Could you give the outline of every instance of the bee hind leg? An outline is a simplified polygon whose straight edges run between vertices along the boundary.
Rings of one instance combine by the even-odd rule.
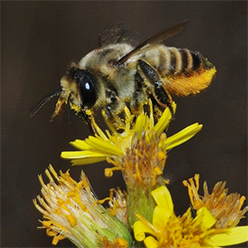
[[[146,62],[142,60],[138,60],[138,64],[139,70],[141,70],[143,77],[148,81],[151,86],[147,88],[151,88],[151,91],[154,98],[159,105],[165,108],[168,107],[171,113],[172,117],[173,120],[175,117],[174,111],[172,105],[172,99],[170,95],[163,86],[163,83],[159,75],[159,74],[155,68]]]

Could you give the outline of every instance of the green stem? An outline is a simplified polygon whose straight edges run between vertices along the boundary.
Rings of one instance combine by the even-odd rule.
[[[139,214],[152,223],[152,219],[153,211],[156,205],[154,199],[152,198],[151,191],[152,191],[151,187],[145,189],[143,185],[136,185],[134,186],[136,187],[127,189],[128,193],[127,199],[128,205],[127,204],[128,219],[129,225],[132,227],[134,223],[137,219],[136,214],[137,212]]]
[[[156,204],[151,194],[151,191],[162,185],[164,185],[164,180],[162,176],[158,176],[156,180],[156,184],[155,186],[151,186],[151,182],[147,185],[141,184],[136,182],[135,184],[131,185],[126,184],[127,188],[127,206],[128,222],[131,229],[134,223],[137,219],[136,215],[137,213],[143,217],[147,220],[152,223],[153,212],[156,205]]]

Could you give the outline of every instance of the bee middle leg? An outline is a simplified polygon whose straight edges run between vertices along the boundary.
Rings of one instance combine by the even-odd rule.
[[[172,105],[172,99],[170,95],[163,86],[163,83],[156,69],[151,65],[143,60],[138,60],[138,70],[140,70],[143,76],[149,83],[152,87],[151,91],[154,98],[159,105],[165,108],[168,107],[171,113],[172,117],[173,120],[174,118],[174,111]]]
[[[143,79],[138,71],[137,71],[135,75],[135,90],[132,96],[130,103],[130,108],[132,113],[136,115],[140,114],[143,110],[143,106],[147,101],[148,100],[146,92],[146,86]]]

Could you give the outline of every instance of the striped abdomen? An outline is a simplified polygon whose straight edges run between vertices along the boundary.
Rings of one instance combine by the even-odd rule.
[[[195,94],[206,88],[210,83],[216,71],[215,67],[205,58],[198,52],[193,52],[187,49],[184,49],[159,45],[154,52],[149,54],[149,60],[148,62],[156,68],[163,81],[165,89],[172,94],[184,96],[191,94]],[[148,50],[146,56],[148,55]]]

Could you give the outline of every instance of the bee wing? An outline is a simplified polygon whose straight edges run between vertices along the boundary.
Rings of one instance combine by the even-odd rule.
[[[145,46],[154,44],[161,43],[165,40],[176,35],[182,31],[183,29],[183,25],[186,24],[187,20],[185,20],[172,27],[171,27],[159,32],[150,38],[138,45],[138,46],[128,53],[114,63],[115,65],[119,66],[129,59],[132,56],[138,53]]]
[[[119,23],[115,24],[111,24],[106,27],[100,32],[99,37],[101,47],[103,47],[110,44],[125,43],[133,44],[136,43],[135,45],[137,45],[136,39],[135,38],[137,35],[133,33],[129,27],[126,24],[122,23]]]

